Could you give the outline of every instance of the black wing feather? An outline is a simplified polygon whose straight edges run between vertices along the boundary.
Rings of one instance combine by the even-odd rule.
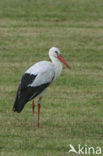
[[[26,88],[27,88],[28,85],[32,83],[35,79],[37,75],[29,74],[30,73],[25,73],[22,78],[21,81],[21,86],[20,84],[21,90],[22,90]]]
[[[14,104],[13,109],[13,111],[20,112],[21,112],[23,108],[26,103],[34,98],[38,95],[46,88],[50,85],[50,83],[46,83],[36,87],[27,86],[30,84],[34,81],[37,75],[24,74],[23,78],[22,76],[21,82],[18,88]]]

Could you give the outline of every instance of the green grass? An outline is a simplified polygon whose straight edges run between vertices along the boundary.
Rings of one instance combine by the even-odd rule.
[[[0,73],[0,156],[68,156],[69,144],[73,145],[77,148],[78,144],[96,147],[98,146],[103,147],[103,68],[103,4],[102,0],[69,0],[71,1],[63,0],[44,0],[46,1],[39,0],[35,1],[31,0],[27,0],[23,1],[19,0],[1,0],[0,3]],[[49,87],[43,98],[42,103],[40,117],[40,128],[36,128],[37,120],[37,104],[35,109],[35,128],[33,129],[31,125],[32,118],[31,101],[26,105],[22,113],[19,114],[12,112],[12,108],[17,88],[22,75],[24,71],[37,61],[44,60],[48,60],[48,51],[51,46],[55,46],[59,48],[71,67],[71,71],[65,68],[64,69],[61,75],[55,83]],[[37,103],[37,97],[35,101]]]

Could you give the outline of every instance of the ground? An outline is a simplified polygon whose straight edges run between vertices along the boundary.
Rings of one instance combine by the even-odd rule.
[[[69,1],[65,0],[44,0],[46,1],[39,0],[35,1],[31,0],[25,0],[25,2],[20,0],[1,0],[0,3],[0,73],[0,152],[1,156],[71,156],[68,154],[69,148],[69,144],[72,144],[77,150],[78,144],[90,146],[95,148],[98,146],[102,148],[103,146],[103,67],[103,4],[102,0],[73,0]],[[28,103],[20,114],[14,113],[12,109],[16,93],[21,77],[25,70],[35,63],[42,60],[49,60],[48,55],[48,51],[52,46],[56,46],[61,50],[62,54],[66,59],[71,68],[71,71],[64,67],[64,69],[61,75],[54,84],[49,87],[43,98],[40,115],[40,129],[37,128],[37,104],[35,108],[35,128],[32,128],[32,117],[31,102]],[[36,97],[35,103],[37,103],[37,99]]]

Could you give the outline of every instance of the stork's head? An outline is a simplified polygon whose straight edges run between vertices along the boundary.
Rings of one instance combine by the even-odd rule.
[[[50,48],[49,52],[49,56],[53,56],[56,57],[61,54],[60,50],[58,48],[54,47]]]
[[[67,64],[65,60],[61,54],[60,50],[58,48],[54,47],[50,48],[49,52],[49,56],[51,59],[54,58],[58,58],[61,62],[67,66],[67,68],[71,69],[69,65]]]

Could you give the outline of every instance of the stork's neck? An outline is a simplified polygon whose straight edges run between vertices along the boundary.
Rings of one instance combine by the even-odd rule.
[[[61,74],[62,70],[62,64],[59,60],[58,58],[51,56],[50,57],[52,62],[55,66],[55,79]]]

